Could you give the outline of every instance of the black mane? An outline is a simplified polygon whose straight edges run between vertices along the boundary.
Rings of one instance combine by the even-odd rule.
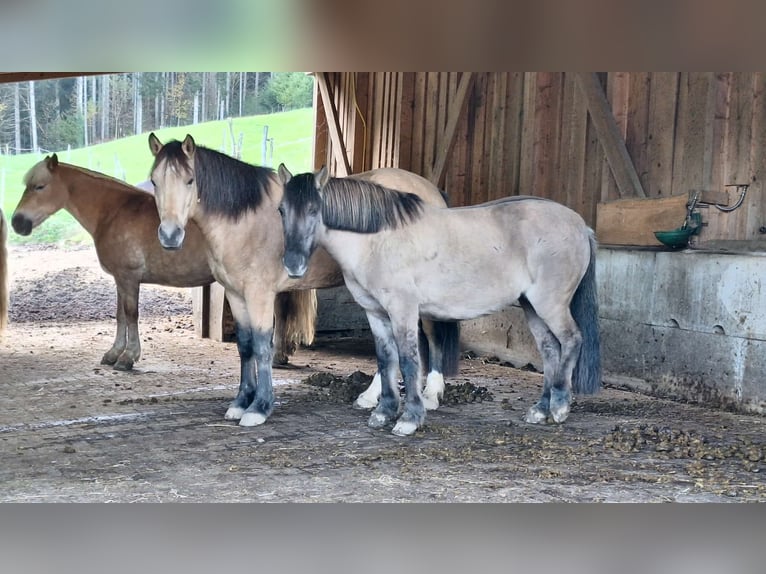
[[[323,190],[322,216],[324,225],[331,229],[361,233],[374,233],[387,229],[394,229],[408,224],[418,219],[422,212],[423,200],[415,194],[396,191],[367,181],[350,178],[331,178]],[[314,190],[314,175],[310,173],[295,176],[288,186],[298,179],[294,184],[305,192],[295,194],[295,208],[301,211],[310,200],[310,190]]]
[[[260,205],[265,195],[269,195],[269,187],[272,183],[273,169],[249,164],[203,146],[195,146],[195,177],[201,205],[206,211],[236,219],[248,210],[256,210]],[[166,143],[156,155],[152,170],[164,159],[170,166],[175,165],[186,169],[190,168],[188,160],[182,149],[182,144],[177,139]]]

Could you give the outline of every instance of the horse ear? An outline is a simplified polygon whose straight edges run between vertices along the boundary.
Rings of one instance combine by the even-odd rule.
[[[159,153],[163,146],[162,144],[155,134],[151,132],[148,140],[150,149],[153,155],[155,156]]]
[[[187,158],[191,159],[195,152],[196,146],[195,142],[193,138],[190,134],[187,134],[182,144],[182,150],[187,157]]]
[[[284,163],[281,163],[278,168],[278,173],[282,184],[285,185],[292,179],[292,175]]]
[[[319,171],[314,174],[315,179],[315,183],[318,189],[322,190],[327,183],[330,177],[329,172],[325,164]]]
[[[58,159],[57,154],[53,153],[52,156],[46,157],[46,164],[48,169],[51,170],[57,167],[58,165]]]

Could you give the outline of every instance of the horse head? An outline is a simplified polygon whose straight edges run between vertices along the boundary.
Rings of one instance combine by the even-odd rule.
[[[153,187],[159,216],[161,221],[158,231],[159,242],[165,249],[178,249],[182,247],[185,236],[185,228],[189,219],[193,216],[198,200],[198,192],[195,173],[195,159],[196,145],[191,135],[187,135],[183,142],[173,141],[163,145],[152,132],[149,137],[149,147],[155,158],[150,174]]]
[[[322,167],[317,173],[307,173],[293,176],[283,163],[278,168],[279,177],[284,187],[284,192],[279,208],[279,212],[282,218],[285,243],[285,249],[283,257],[283,265],[291,278],[303,277],[308,268],[308,262],[317,244],[316,239],[317,229],[322,217],[322,190],[329,179],[329,173],[326,167]]]
[[[68,195],[67,188],[60,179],[58,172],[58,159],[57,154],[47,157],[36,164],[27,172],[24,179],[25,189],[11,219],[11,225],[17,234],[26,236],[49,217],[65,205]]]

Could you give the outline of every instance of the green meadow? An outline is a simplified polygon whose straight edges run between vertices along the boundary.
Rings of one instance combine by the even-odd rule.
[[[153,130],[162,142],[174,139],[182,139],[188,134],[194,136],[195,143],[233,155],[232,140],[241,146],[241,159],[249,163],[276,167],[283,161],[293,173],[312,170],[313,122],[313,109],[307,108],[286,112],[237,118],[178,127]],[[60,161],[80,166],[112,176],[135,185],[147,180],[153,157],[148,148],[148,132],[88,147],[68,150],[56,150]],[[68,213],[62,210],[44,222],[27,237],[18,236],[9,228],[9,244],[32,243],[87,244],[92,242],[90,237]],[[23,179],[29,169],[48,153],[9,156],[0,154],[0,205],[8,222],[24,190]],[[262,152],[265,127],[268,127],[266,158]]]

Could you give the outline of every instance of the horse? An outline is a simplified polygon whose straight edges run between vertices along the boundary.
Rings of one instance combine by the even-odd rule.
[[[426,419],[421,397],[417,326],[413,318],[419,316],[437,320],[464,320],[490,314],[517,300],[522,308],[543,360],[543,391],[540,400],[526,411],[525,421],[539,424],[550,418],[556,423],[564,422],[569,414],[572,392],[595,393],[600,387],[600,349],[595,271],[596,241],[592,231],[575,211],[555,202],[537,197],[515,196],[471,207],[438,209],[424,203],[419,197],[362,181],[330,178],[327,169],[293,176],[283,164],[277,169],[284,188],[281,210],[285,246],[283,264],[289,276],[297,279],[307,272],[309,259],[316,250],[323,248],[339,263],[351,295],[365,309],[374,338],[379,368],[383,378],[381,399],[367,425],[378,430],[395,421],[392,432],[403,437],[414,433]],[[398,419],[399,393],[393,374],[398,366],[404,376],[405,396],[402,412]]]
[[[0,335],[1,337],[6,328],[8,321],[9,293],[8,286],[8,266],[7,264],[8,254],[6,245],[7,241],[7,229],[5,220],[2,209],[0,209]]]
[[[53,154],[34,165],[25,176],[25,190],[13,214],[12,225],[17,234],[28,235],[51,215],[62,209],[68,210],[93,238],[98,259],[102,268],[114,278],[117,290],[116,333],[113,345],[103,356],[101,363],[125,371],[131,370],[141,354],[138,326],[138,301],[141,282],[180,287],[194,287],[208,285],[214,281],[209,264],[206,244],[200,230],[193,224],[189,226],[184,249],[172,253],[160,247],[156,234],[159,219],[153,195],[149,194],[112,177],[80,167],[59,162],[57,155]],[[313,340],[316,305],[315,291],[282,294],[277,305],[276,338],[279,350],[277,360],[283,364],[299,342],[309,343]]]
[[[196,144],[191,135],[164,144],[152,133],[149,137],[149,147],[155,159],[150,172],[160,221],[157,232],[161,245],[168,249],[179,249],[184,243],[190,221],[198,225],[209,246],[212,274],[224,287],[236,324],[237,343],[241,366],[239,391],[225,413],[225,420],[238,420],[241,427],[263,424],[271,414],[274,406],[271,365],[271,317],[276,293],[301,289],[333,287],[343,284],[343,276],[337,264],[324,250],[317,250],[306,273],[301,279],[289,278],[282,265],[283,239],[278,209],[283,189],[275,171],[270,168],[252,165]],[[459,352],[459,330],[456,322],[434,323],[423,321],[423,330],[429,339],[431,366],[437,373],[431,380],[434,385],[424,393],[437,405],[444,387],[443,377],[456,371]],[[352,176],[398,185],[415,193],[425,202],[442,208],[447,205],[441,192],[424,178],[399,169],[381,169]]]

